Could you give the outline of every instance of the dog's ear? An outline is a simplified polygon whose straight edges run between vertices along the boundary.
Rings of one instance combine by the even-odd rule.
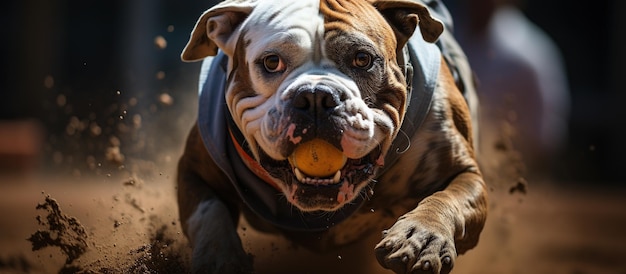
[[[239,30],[239,26],[247,17],[255,6],[256,1],[231,0],[222,2],[211,8],[203,13],[198,20],[190,36],[190,38],[181,55],[182,61],[196,61],[204,58],[208,56],[213,56],[217,54],[218,48],[222,49],[227,54],[232,54]]]
[[[425,41],[430,42],[435,42],[444,29],[444,26],[442,22],[432,17],[427,7],[417,1],[407,0],[369,0],[386,19],[392,27],[397,37],[399,46],[403,46],[413,34],[419,24],[421,34]]]

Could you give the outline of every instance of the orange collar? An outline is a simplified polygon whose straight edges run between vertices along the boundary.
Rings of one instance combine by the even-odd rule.
[[[278,185],[273,178],[252,156],[251,157],[241,145],[233,133],[229,126],[229,132],[233,143],[240,157],[247,167],[257,176],[268,184],[275,188],[277,190],[282,191]]]

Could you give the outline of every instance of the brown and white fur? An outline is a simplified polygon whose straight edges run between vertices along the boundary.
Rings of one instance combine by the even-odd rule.
[[[354,0],[244,1],[225,1],[210,9],[201,16],[181,57],[187,61],[200,60],[221,50],[228,56],[228,78],[224,101],[257,162],[271,174],[282,174],[273,178],[282,197],[292,204],[297,218],[297,212],[331,212],[339,210],[359,196],[367,196],[367,204],[345,220],[313,236],[285,231],[290,240],[324,251],[354,242],[372,233],[383,233],[382,239],[371,252],[382,266],[398,273],[448,273],[453,267],[456,256],[476,246],[487,215],[486,187],[475,158],[471,112],[443,57],[430,109],[418,130],[410,138],[408,150],[379,177],[376,172],[385,165],[384,160],[394,139],[404,133],[400,131],[405,115],[408,95],[406,80],[399,62],[402,49],[418,26],[425,41],[434,42],[443,30],[443,25],[431,16],[424,5],[411,0]],[[252,261],[244,252],[236,228],[240,213],[247,210],[228,178],[207,152],[197,126],[193,126],[178,167],[178,200],[181,223],[193,249],[192,266],[194,272],[223,273],[253,273]],[[293,173],[297,167],[290,166],[287,159],[298,144],[321,137],[341,151],[349,158],[340,180],[304,182]],[[365,171],[355,167],[356,163],[370,167]]]

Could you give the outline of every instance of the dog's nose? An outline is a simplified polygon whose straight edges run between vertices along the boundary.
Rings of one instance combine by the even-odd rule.
[[[298,88],[293,99],[293,104],[294,108],[307,112],[313,116],[317,116],[325,114],[332,110],[336,107],[340,105],[340,98],[332,88],[326,85],[316,85],[314,86],[306,85]]]

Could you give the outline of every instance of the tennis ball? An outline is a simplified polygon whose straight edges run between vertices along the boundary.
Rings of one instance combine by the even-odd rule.
[[[315,139],[302,144],[297,147],[289,158],[290,163],[307,175],[313,177],[328,177],[333,175],[345,165],[347,158],[343,153],[343,152],[327,142],[320,139]]]

